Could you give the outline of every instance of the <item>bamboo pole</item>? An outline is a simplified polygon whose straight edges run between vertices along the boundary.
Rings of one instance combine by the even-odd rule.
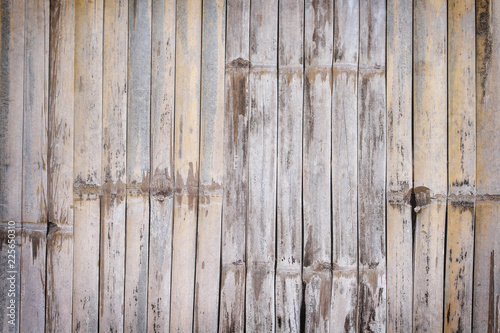
[[[246,230],[248,187],[247,176],[248,168],[247,153],[249,98],[248,84],[249,68],[249,34],[250,0],[228,0],[227,4],[226,25],[232,29],[227,29],[226,40],[226,57],[224,131],[224,171],[223,180],[224,186],[222,233],[222,266],[220,291],[219,332],[234,331],[243,331],[245,324],[245,294],[246,258],[245,254],[246,242]]]
[[[300,309],[302,302],[302,278],[301,274],[302,262],[302,147],[303,89],[303,58],[304,0],[295,0],[291,1],[279,2],[279,9],[278,90],[278,110],[277,205],[277,255],[275,302],[276,306],[276,332],[300,332]]]
[[[103,1],[88,3],[83,0],[76,0],[75,5],[75,40],[74,125],[74,234],[73,299],[73,330],[97,331],[98,327],[99,264],[100,199],[101,171],[101,159],[96,157],[102,156],[102,67]]]
[[[200,108],[201,58],[201,35],[202,1],[179,0],[177,4],[176,31],[176,46],[175,132],[175,193],[173,235],[171,308],[170,331],[192,331],[193,323],[195,277],[196,243],[199,173],[199,134]]]
[[[24,93],[23,165],[23,188],[22,211],[23,230],[21,240],[22,245],[21,251],[20,332],[45,332],[45,282],[47,215],[47,174],[48,108],[47,104],[48,90],[48,54],[50,7],[49,1],[43,0],[26,0],[25,17]]]
[[[49,223],[47,237],[47,275],[45,332],[70,332],[72,327],[73,251],[73,195],[74,99],[74,3],[70,1],[52,1],[50,11],[49,84],[48,175],[48,219]]]
[[[475,57],[475,6],[474,1],[466,0],[449,1],[448,12],[448,169],[447,235],[445,289],[444,299],[445,305],[445,314],[444,331],[472,331],[472,313],[474,230],[476,162],[476,133]]]
[[[124,331],[129,332],[141,332],[147,330],[148,288],[148,251],[149,245],[150,191],[150,111],[151,75],[151,0],[136,1],[130,0],[129,4],[128,35],[128,72],[127,85],[128,89],[127,132],[127,173],[126,236],[125,286]]]
[[[247,259],[246,290],[246,331],[262,330],[267,331],[275,331],[274,290],[275,279],[276,193],[277,120],[277,41],[278,1],[260,0],[253,0],[250,7],[250,60],[249,89],[251,97],[249,120],[248,145],[248,206],[246,255]]]
[[[386,240],[385,227],[386,221],[385,204],[386,136],[386,88],[385,84],[386,40],[386,4],[384,0],[366,2],[360,2],[360,49],[359,53],[358,102],[358,225],[359,247],[358,308],[358,331],[386,331]]]
[[[414,253],[413,331],[441,331],[443,326],[443,298],[444,264],[447,182],[447,119],[446,40],[447,28],[446,24],[447,10],[446,0],[424,1],[414,2],[413,98],[414,104],[414,192],[416,203],[416,221]]]
[[[332,94],[332,220],[332,291],[330,332],[356,331],[358,256],[357,193],[357,177],[358,135],[357,131],[358,117],[358,107],[357,103],[358,91],[357,83],[358,75],[359,21],[359,5],[358,1],[335,0],[334,17],[335,17],[332,79],[333,83]]]
[[[0,10],[1,24],[0,28],[1,36],[0,46],[1,66],[2,66],[0,76],[2,87],[0,93],[0,131],[1,135],[0,146],[0,203],[0,263],[2,267],[0,274],[0,306],[0,329],[5,332],[19,332],[21,249],[20,245],[22,226],[21,222],[22,214],[23,139],[23,81],[24,53],[25,49],[24,38],[25,1],[3,1]],[[10,225],[8,221],[13,221]]]
[[[413,243],[413,227],[411,197],[413,182],[412,111],[412,40],[413,0],[390,0],[387,6],[387,198],[387,329],[391,332],[412,332]]]
[[[152,6],[152,48],[151,115],[151,202],[149,264],[148,331],[167,331],[170,326],[170,299],[171,277],[172,233],[174,190],[173,160],[174,148],[173,136],[174,132],[175,43],[175,27],[176,1],[160,1],[154,0]]]
[[[308,332],[328,332],[330,324],[331,286],[332,282],[331,269],[331,152],[332,139],[331,134],[332,123],[331,110],[333,35],[333,1],[305,1],[305,10],[304,44],[305,52],[305,78],[303,134],[303,245],[303,273],[305,317],[304,329]]]
[[[498,115],[500,82],[498,78],[500,74],[500,8],[495,1],[480,0],[476,2],[476,63],[477,77],[476,81],[477,139],[477,199],[476,203],[475,228],[473,311],[473,331],[482,332],[498,332],[500,328],[500,244],[498,240],[500,236],[500,226],[498,222],[500,215],[500,166],[498,162],[500,155],[500,138],[498,134],[500,129],[500,119]]]
[[[99,286],[99,332],[123,332],[123,309],[125,281],[125,245],[126,171],[127,89],[128,13],[128,3],[124,2],[104,1],[103,52],[103,80],[102,89],[103,108],[102,159],[102,185],[100,207],[101,228]]]
[[[216,332],[218,325],[221,235],[222,204],[223,190],[222,183],[223,179],[224,101],[225,31],[225,0],[204,0],[203,5],[203,11],[201,95],[200,158],[200,184],[199,195],[197,247],[194,322],[194,330],[200,332],[208,331]]]

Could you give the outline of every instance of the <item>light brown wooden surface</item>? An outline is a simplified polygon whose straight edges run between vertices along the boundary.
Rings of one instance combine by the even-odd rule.
[[[224,79],[225,57],[225,0],[204,0],[203,6],[201,85],[200,138],[200,163],[198,217],[196,271],[194,315],[194,331],[199,332],[211,331],[216,333],[218,326],[221,241],[221,226],[222,220],[224,133],[221,129],[224,125]]]
[[[475,1],[454,1],[448,4],[448,130],[448,191],[447,228],[444,308],[445,314],[444,330],[456,332],[461,331],[470,332],[472,328],[472,317],[474,232],[476,181],[476,116],[475,35]]]
[[[141,332],[147,330],[148,292],[148,263],[150,212],[150,160],[151,70],[151,0],[134,1],[130,0],[128,4],[128,58],[127,81],[127,117],[126,170],[126,225],[124,320],[124,332]]]
[[[151,170],[150,205],[151,213],[150,220],[148,290],[148,331],[168,331],[170,324],[170,297],[173,213],[174,197],[174,177],[173,173],[174,161],[174,104],[175,82],[175,29],[176,1],[152,1],[152,46],[151,101]]]
[[[351,331],[356,331],[356,323],[358,303],[357,285],[358,281],[358,213],[357,202],[358,180],[358,70],[359,36],[359,1],[351,1],[337,0],[334,5],[334,25],[332,107],[332,160],[331,164],[332,192],[332,282],[331,316],[330,327],[330,332]]]
[[[387,328],[387,332],[412,332],[413,256],[413,209],[411,199],[413,183],[412,103],[412,34],[413,0],[394,0],[387,2],[387,104],[387,205]]]
[[[500,204],[499,200],[500,190],[500,167],[498,162],[500,154],[500,118],[498,114],[498,107],[500,103],[499,87],[500,61],[499,55],[500,45],[500,7],[493,1],[486,1],[482,0],[476,2],[476,115],[477,150],[476,154],[477,180],[477,195],[475,221],[474,275],[472,315],[473,320],[472,327],[475,332],[498,332],[500,328],[500,251],[499,243],[500,227],[498,222],[500,215]]]
[[[48,120],[48,228],[47,236],[46,301],[45,332],[71,331],[72,325],[73,247],[73,219],[74,215],[73,202],[74,130],[74,6],[73,1],[52,1],[50,5],[49,81],[48,105],[49,109]]]
[[[169,332],[262,332],[440,332],[498,332],[499,328],[499,173],[499,6],[492,0],[372,0],[118,0],[3,0],[0,5],[1,25],[0,152],[0,327],[5,332]],[[16,302],[14,322],[8,323],[10,302]]]
[[[126,190],[125,185],[127,180],[126,176],[127,96],[128,13],[128,6],[127,2],[104,1],[103,51],[102,73],[103,77],[102,90],[102,145],[100,215],[101,225],[100,232],[99,285],[99,332],[105,332],[114,331],[119,332],[123,331],[123,306],[125,282],[125,272]]]
[[[302,266],[302,141],[303,115],[303,43],[304,2],[300,0],[279,2],[278,51],[278,101],[277,186],[276,257],[275,312],[275,327],[277,332],[300,332],[300,313],[302,301],[302,278],[301,274]]]
[[[413,74],[413,128],[414,146],[414,194],[416,202],[415,210],[416,214],[414,245],[413,331],[439,331],[443,326],[444,259],[445,247],[447,179],[447,64],[447,1],[423,1],[414,3]]]

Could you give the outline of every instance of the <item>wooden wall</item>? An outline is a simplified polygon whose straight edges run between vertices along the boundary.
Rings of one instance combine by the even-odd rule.
[[[0,329],[4,332],[322,332],[500,332],[500,2],[492,0],[1,0],[0,78]]]

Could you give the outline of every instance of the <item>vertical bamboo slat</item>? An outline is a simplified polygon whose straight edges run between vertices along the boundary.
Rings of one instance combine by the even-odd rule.
[[[360,2],[360,38],[358,92],[358,204],[359,266],[358,289],[358,331],[385,331],[386,327],[386,231],[385,193],[386,181],[385,177],[386,163],[386,93],[385,78],[386,5],[385,0]]]
[[[50,8],[49,82],[48,168],[48,217],[47,250],[47,264],[46,309],[45,332],[70,332],[72,328],[73,244],[73,191],[74,107],[74,5],[73,1],[51,1]]]
[[[331,296],[331,179],[331,130],[332,126],[331,107],[333,36],[333,1],[305,1],[305,8],[304,44],[305,52],[305,79],[303,133],[303,248],[303,273],[305,317],[304,329],[308,332],[325,332],[329,331]]]
[[[336,0],[334,10],[335,24],[334,28],[332,108],[332,234],[332,294],[330,332],[347,332],[356,330],[358,261],[357,180],[358,132],[357,134],[358,112],[357,100],[358,94],[357,84],[358,68],[359,26],[359,1]]]
[[[448,187],[446,259],[444,307],[445,320],[444,325],[444,331],[460,331],[469,332],[472,328],[472,314],[474,227],[476,170],[476,134],[475,53],[475,1],[467,0],[449,2],[448,9],[448,158]]]
[[[304,0],[295,0],[293,1],[280,1],[278,11],[279,15],[278,84],[278,151],[277,162],[278,166],[277,175],[277,231],[276,235],[277,249],[276,282],[275,286],[276,322],[276,332],[300,332],[300,312],[302,301],[302,278],[301,274],[302,262],[302,147],[303,89],[303,46]]]
[[[223,174],[224,78],[225,54],[225,0],[204,0],[203,5],[203,12],[201,88],[200,164],[197,247],[194,317],[194,330],[198,332],[216,332],[218,325],[221,236],[222,205],[223,191],[222,183]]]
[[[477,195],[475,220],[476,224],[475,229],[473,311],[473,330],[479,332],[498,332],[500,328],[500,260],[500,224],[498,223],[500,215],[500,166],[498,162],[500,155],[500,118],[498,114],[498,107],[500,103],[500,56],[500,8],[495,1],[481,0],[476,2],[476,64],[477,78],[476,82],[477,140]]]
[[[2,86],[0,92],[0,187],[0,262],[2,266],[0,273],[0,329],[4,332],[19,332],[21,249],[20,245],[21,239],[23,155],[23,73],[25,44],[24,37],[25,5],[24,1],[6,0],[1,3],[0,11],[1,23],[0,27],[1,37],[0,44],[1,70],[0,77]],[[14,229],[8,229],[8,221],[14,221]],[[15,302],[13,307],[11,301]]]
[[[417,331],[441,331],[443,326],[443,293],[447,181],[447,77],[446,73],[447,7],[446,1],[425,1],[414,2],[414,49],[413,54],[414,152],[414,187],[416,219],[414,253],[413,329]]]
[[[125,279],[125,221],[126,196],[127,120],[127,62],[128,40],[128,6],[127,2],[104,1],[103,52],[102,95],[103,103],[102,128],[102,178],[100,209],[101,227],[100,260],[99,299],[99,332],[123,332],[123,310]]]
[[[199,177],[199,134],[200,108],[201,50],[201,36],[202,0],[178,0],[176,12],[176,74],[175,81],[176,85],[175,96],[175,155],[174,159],[175,171],[175,193],[173,235],[171,309],[170,331],[192,332],[193,321],[194,301],[197,218]]]
[[[45,320],[45,282],[47,217],[47,159],[48,109],[47,104],[48,82],[48,33],[50,14],[49,1],[43,0],[27,0],[25,6],[25,44],[24,67],[24,118],[23,141],[23,188],[22,211],[23,230],[21,241],[22,245],[21,249],[20,332],[44,332]]]
[[[150,111],[151,73],[151,0],[129,1],[128,38],[128,75],[127,152],[127,171],[126,238],[124,330],[128,332],[142,332],[147,330],[148,292],[148,266],[150,199]]]
[[[171,277],[172,233],[174,190],[173,160],[174,146],[173,138],[174,124],[175,51],[175,25],[176,1],[160,1],[154,0],[152,6],[152,49],[151,114],[151,202],[149,260],[148,331],[167,331],[170,326],[170,299]]]
[[[246,317],[246,331],[274,331],[275,327],[274,302],[275,260],[276,190],[277,119],[277,41],[278,1],[261,0],[252,0],[250,8],[250,74],[249,78],[250,106],[248,137],[248,207],[247,232]]]
[[[224,187],[222,233],[222,245],[219,324],[219,332],[234,331],[243,331],[245,323],[245,290],[246,258],[245,254],[246,242],[246,230],[248,187],[248,169],[247,152],[248,130],[249,96],[248,86],[249,66],[249,34],[250,0],[226,0],[226,24],[228,28],[226,36],[226,56],[224,130],[224,174],[223,179]]]
[[[88,2],[84,0],[76,0],[75,5],[75,22],[74,123],[74,226],[73,307],[73,331],[83,330],[95,332],[98,328],[99,261],[100,202],[101,168],[101,159],[96,157],[102,156],[102,64],[103,2],[99,0],[94,2]]]
[[[387,284],[387,329],[391,332],[412,332],[413,260],[413,231],[411,198],[413,183],[412,108],[412,38],[413,0],[390,0],[387,5],[387,135]]]

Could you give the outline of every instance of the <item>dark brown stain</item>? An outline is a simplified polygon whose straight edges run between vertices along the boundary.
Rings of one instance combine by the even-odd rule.
[[[183,117],[184,116],[180,115],[179,128],[179,138],[178,151],[178,155],[179,159],[182,159],[182,155],[183,139]]]
[[[477,78],[480,84],[481,92],[480,96],[481,100],[480,104],[484,104],[484,100],[487,90],[486,83],[488,79],[490,72],[493,41],[491,27],[491,5],[490,0],[478,0],[476,3],[476,40],[477,64],[476,68],[477,72]]]
[[[46,235],[42,232],[38,231],[32,231],[26,230],[28,234],[29,242],[31,243],[32,253],[32,262],[34,265],[34,261],[38,258],[38,252],[40,251],[45,252],[45,239]],[[45,253],[42,254],[45,256]]]
[[[497,333],[497,330],[495,328],[495,321],[496,313],[498,313],[495,308],[495,271],[494,273],[495,265],[495,259],[494,250],[492,250],[490,254],[490,263],[489,286],[489,290],[488,313],[488,333]]]
[[[359,281],[359,296],[358,300],[359,326],[359,332],[373,332],[370,326],[370,323],[375,322],[375,309],[374,298],[372,294],[371,288],[363,282]]]
[[[231,89],[229,93],[230,98],[229,99],[228,112],[232,112],[232,118],[233,138],[234,151],[238,150],[240,125],[239,123],[240,117],[246,117],[247,113],[247,109],[248,75],[248,71],[241,71],[235,70],[230,73]]]
[[[152,178],[151,183],[151,193],[152,197],[157,199],[161,201],[165,200],[165,199],[173,196],[174,192],[174,180],[172,176],[169,172],[170,168],[166,168],[162,169],[156,169]]]
[[[196,170],[194,170],[194,166],[192,162],[189,162],[189,168],[187,178],[185,184],[182,176],[178,169],[176,173],[175,184],[175,192],[177,199],[177,204],[182,206],[183,196],[187,195],[188,199],[188,206],[189,210],[194,210],[197,208],[198,200],[198,191],[199,193],[198,179],[199,175],[198,170],[198,165],[196,165]]]
[[[424,186],[420,186],[415,188],[414,188],[413,192],[415,197],[415,203],[417,207],[423,207],[429,205],[431,202],[430,189]]]
[[[115,183],[110,180],[105,181],[101,188],[100,206],[101,208],[101,218],[102,220],[109,215],[110,208],[119,206],[126,198],[126,185],[119,179]]]
[[[228,69],[229,68],[244,68],[249,69],[251,65],[250,61],[242,58],[238,58],[227,64]]]
[[[314,43],[313,50],[312,57],[318,57],[321,52],[327,51],[327,44],[325,31],[326,31],[325,27],[331,27],[332,23],[332,15],[329,14],[334,12],[332,8],[334,2],[330,0],[313,0],[311,4],[312,4],[314,17],[313,20],[314,29],[313,31],[312,42]]]

